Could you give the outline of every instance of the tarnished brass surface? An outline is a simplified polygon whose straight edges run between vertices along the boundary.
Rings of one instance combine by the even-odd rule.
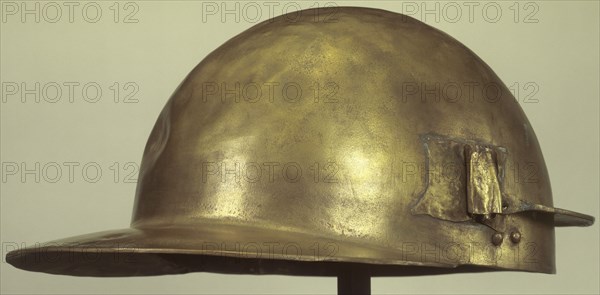
[[[191,72],[168,101],[152,130],[143,156],[131,228],[59,240],[48,245],[8,254],[7,261],[19,268],[52,273],[103,276],[147,275],[203,271],[295,274],[314,264],[314,274],[332,273],[340,263],[362,263],[376,274],[418,274],[499,269],[554,273],[554,225],[591,225],[593,217],[553,208],[550,182],[538,141],[526,117],[509,90],[483,61],[455,39],[417,20],[391,12],[361,8],[329,8],[284,15],[255,26],[232,39],[211,53]],[[527,165],[534,165],[535,177],[518,172]]]

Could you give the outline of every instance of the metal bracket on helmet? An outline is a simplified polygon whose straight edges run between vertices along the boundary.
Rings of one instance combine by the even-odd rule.
[[[487,146],[466,144],[464,146],[464,154],[466,166],[466,177],[467,213],[471,216],[477,216],[485,220],[490,219],[497,214],[503,213],[502,208],[502,199],[497,161],[497,154],[493,148]]]
[[[517,198],[510,198],[512,204],[509,208],[502,199],[508,197],[502,189],[505,176],[505,164],[508,152],[506,148],[478,142],[451,138],[437,135],[428,134],[421,137],[427,157],[427,171],[425,175],[427,186],[421,197],[412,209],[413,214],[426,214],[438,219],[457,222],[475,221],[490,226],[490,220],[500,213],[504,215],[530,211],[553,214],[555,226],[588,226],[594,223],[594,217],[562,209],[554,208],[539,204],[532,204]]]

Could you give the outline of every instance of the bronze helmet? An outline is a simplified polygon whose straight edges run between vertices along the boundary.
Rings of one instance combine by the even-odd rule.
[[[89,276],[121,276],[166,274],[198,271],[261,273],[326,273],[345,263],[359,264],[375,273],[415,274],[497,270],[509,270],[554,273],[554,226],[591,226],[593,217],[553,207],[550,182],[540,147],[529,121],[509,90],[480,58],[451,36],[409,17],[383,10],[339,7],[283,15],[261,23],[236,36],[207,56],[184,80],[166,104],[149,137],[142,160],[131,227],[63,239],[8,253],[7,262],[21,269],[50,273]],[[519,173],[521,165],[530,165],[538,172],[533,179]]]

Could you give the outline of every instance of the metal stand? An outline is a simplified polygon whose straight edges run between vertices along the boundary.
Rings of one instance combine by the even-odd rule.
[[[359,270],[359,269],[354,267],[350,267],[347,271],[342,273],[337,276],[337,283],[338,295],[371,295],[371,285],[370,281],[371,277],[367,272]]]

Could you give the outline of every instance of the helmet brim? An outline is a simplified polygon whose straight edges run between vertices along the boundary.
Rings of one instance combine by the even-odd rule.
[[[212,224],[201,228],[130,228],[106,231],[57,240],[40,245],[12,251],[7,254],[6,261],[15,267],[29,271],[76,276],[115,277],[178,274],[196,272],[335,276],[352,264],[359,264],[373,276],[421,275],[502,270],[502,267],[494,267],[407,261],[400,249],[388,248],[349,241],[343,241],[280,229],[261,229],[236,225]],[[553,273],[552,269],[541,272]]]

